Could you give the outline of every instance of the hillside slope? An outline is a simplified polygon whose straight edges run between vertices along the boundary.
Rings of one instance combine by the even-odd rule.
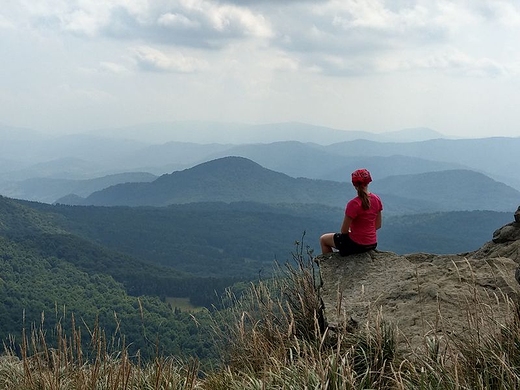
[[[35,326],[51,335],[54,327],[59,323],[66,329],[70,329],[72,314],[77,320],[76,326],[83,328],[85,343],[89,341],[87,327],[101,326],[109,338],[125,337],[132,354],[141,351],[142,356],[152,357],[158,348],[169,353],[181,355],[183,351],[184,335],[188,333],[193,335],[191,347],[184,346],[184,350],[198,349],[201,355],[214,353],[203,347],[203,336],[199,339],[197,330],[187,330],[191,325],[188,314],[175,313],[164,303],[157,298],[130,296],[129,292],[136,293],[142,284],[179,280],[180,273],[149,264],[145,267],[150,273],[151,278],[143,279],[144,263],[130,257],[105,248],[78,237],[57,226],[59,215],[51,216],[12,200],[0,197],[0,299],[3,303],[0,307],[0,339],[8,344],[10,340],[19,340],[20,333]],[[148,339],[147,333],[162,335],[160,346]]]
[[[165,175],[150,183],[133,183],[117,185],[95,193],[86,198],[82,204],[110,206],[116,205],[139,206],[166,206],[172,204],[212,201],[232,202],[239,201],[250,201],[266,203],[319,203],[333,205],[342,205],[344,201],[344,194],[348,188],[347,183],[328,182],[306,179],[296,179],[283,174],[266,169],[250,160],[239,157],[226,157],[198,165],[192,168]]]
[[[295,240],[300,241],[305,231],[304,242],[317,253],[319,249],[319,236],[325,232],[338,230],[342,221],[343,209],[316,205],[273,205],[241,202],[237,203],[197,203],[177,205],[163,208],[96,207],[54,206],[33,203],[30,207],[36,207],[61,216],[64,228],[115,250],[134,255],[153,264],[164,264],[199,276],[218,277],[234,276],[247,279],[269,274],[272,270],[275,257],[279,263],[291,258]],[[510,219],[510,212],[475,211],[389,216],[384,213],[382,229],[378,232],[379,248],[399,253],[421,252],[454,253],[473,250],[489,239],[489,232],[501,226]]]

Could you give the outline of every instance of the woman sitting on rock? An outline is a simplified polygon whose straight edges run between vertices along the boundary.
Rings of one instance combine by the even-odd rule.
[[[320,242],[322,253],[331,253],[335,248],[343,256],[358,253],[362,253],[377,247],[377,236],[376,232],[382,225],[382,213],[383,206],[379,197],[375,194],[368,192],[368,185],[372,180],[371,176],[368,170],[364,169],[358,169],[352,173],[352,183],[357,191],[357,196],[349,201],[346,206],[344,219],[342,224],[340,233],[329,233],[323,234],[320,238]]]

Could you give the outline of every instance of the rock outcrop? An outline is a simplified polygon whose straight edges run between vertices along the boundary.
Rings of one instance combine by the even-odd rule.
[[[520,259],[520,222],[516,221],[499,229],[493,235],[493,239],[475,252],[449,255],[440,255],[420,253],[403,255],[375,250],[363,254],[342,257],[335,253],[317,256],[316,260],[319,266],[322,283],[321,294],[324,305],[324,314],[327,324],[332,328],[350,324],[364,325],[379,316],[396,327],[398,336],[411,351],[423,345],[427,337],[450,337],[465,333],[470,327],[504,322],[511,313],[520,296],[520,285],[515,278],[520,276],[517,270]]]
[[[515,215],[515,222],[510,223],[498,229],[493,233],[493,237],[491,241],[484,244],[481,248],[474,252],[467,254],[477,259],[504,257],[510,258],[520,264],[520,206]]]

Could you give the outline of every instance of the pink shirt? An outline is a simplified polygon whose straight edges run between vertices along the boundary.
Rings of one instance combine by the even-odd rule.
[[[376,224],[376,219],[378,214],[382,211],[383,207],[381,200],[377,195],[370,193],[370,207],[367,211],[362,208],[362,201],[358,196],[348,202],[345,210],[345,214],[352,219],[349,236],[355,242],[362,245],[371,245],[377,243]]]

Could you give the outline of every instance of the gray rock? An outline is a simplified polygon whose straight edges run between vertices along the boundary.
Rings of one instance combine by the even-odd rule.
[[[452,335],[461,334],[468,331],[468,316],[475,315],[495,321],[502,321],[511,311],[511,300],[517,301],[520,297],[520,273],[517,262],[520,258],[520,236],[518,227],[511,224],[498,229],[492,240],[477,251],[464,254],[442,255],[420,253],[401,256],[391,252],[373,251],[357,255],[342,257],[335,253],[317,256],[316,261],[319,266],[322,283],[320,294],[324,304],[324,316],[329,328],[376,323],[382,318],[396,326],[398,335],[411,350],[423,347],[426,337],[440,337],[448,333]],[[511,254],[512,259],[504,254]]]
[[[514,222],[497,229],[493,234],[492,242],[497,243],[503,243],[520,240],[520,225]]]
[[[514,215],[515,221],[515,222],[520,224],[520,206],[519,206]]]

